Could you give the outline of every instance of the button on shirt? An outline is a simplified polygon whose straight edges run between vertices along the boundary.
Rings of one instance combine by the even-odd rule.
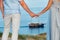
[[[20,5],[19,1],[22,1],[20,0],[4,0],[4,14],[11,14],[16,13],[20,13]]]

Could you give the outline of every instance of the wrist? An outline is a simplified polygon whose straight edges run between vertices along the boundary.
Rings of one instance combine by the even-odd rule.
[[[42,15],[44,13],[41,12],[39,13],[38,14],[38,15]]]
[[[29,12],[29,14],[33,14],[33,12]]]

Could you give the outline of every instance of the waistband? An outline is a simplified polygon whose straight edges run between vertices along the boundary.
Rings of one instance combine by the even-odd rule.
[[[20,13],[20,10],[4,10],[4,14],[11,14]]]

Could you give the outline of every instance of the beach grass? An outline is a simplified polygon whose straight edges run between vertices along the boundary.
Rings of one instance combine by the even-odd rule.
[[[43,34],[33,35],[20,35],[19,33],[18,38],[18,39],[23,40],[46,40],[46,33],[41,33]],[[12,34],[13,33],[9,33],[9,38],[11,38]],[[0,39],[2,36],[2,32],[0,32]]]

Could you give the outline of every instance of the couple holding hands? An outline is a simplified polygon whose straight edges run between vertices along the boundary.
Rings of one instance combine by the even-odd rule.
[[[21,7],[18,5],[21,5],[24,9],[25,10],[29,13],[31,17],[37,17],[43,14],[48,10],[51,9],[51,40],[60,40],[59,37],[60,39],[60,15],[59,17],[60,13],[60,0],[49,0],[48,4],[42,11],[37,14],[34,14],[28,7],[24,1],[25,0],[0,0],[0,8],[2,12],[2,15],[4,19],[4,31],[2,36],[2,40],[8,40],[8,37],[10,29],[10,25],[12,22],[12,36],[11,40],[18,40],[18,32],[20,24],[20,13],[21,15],[19,8]]]

